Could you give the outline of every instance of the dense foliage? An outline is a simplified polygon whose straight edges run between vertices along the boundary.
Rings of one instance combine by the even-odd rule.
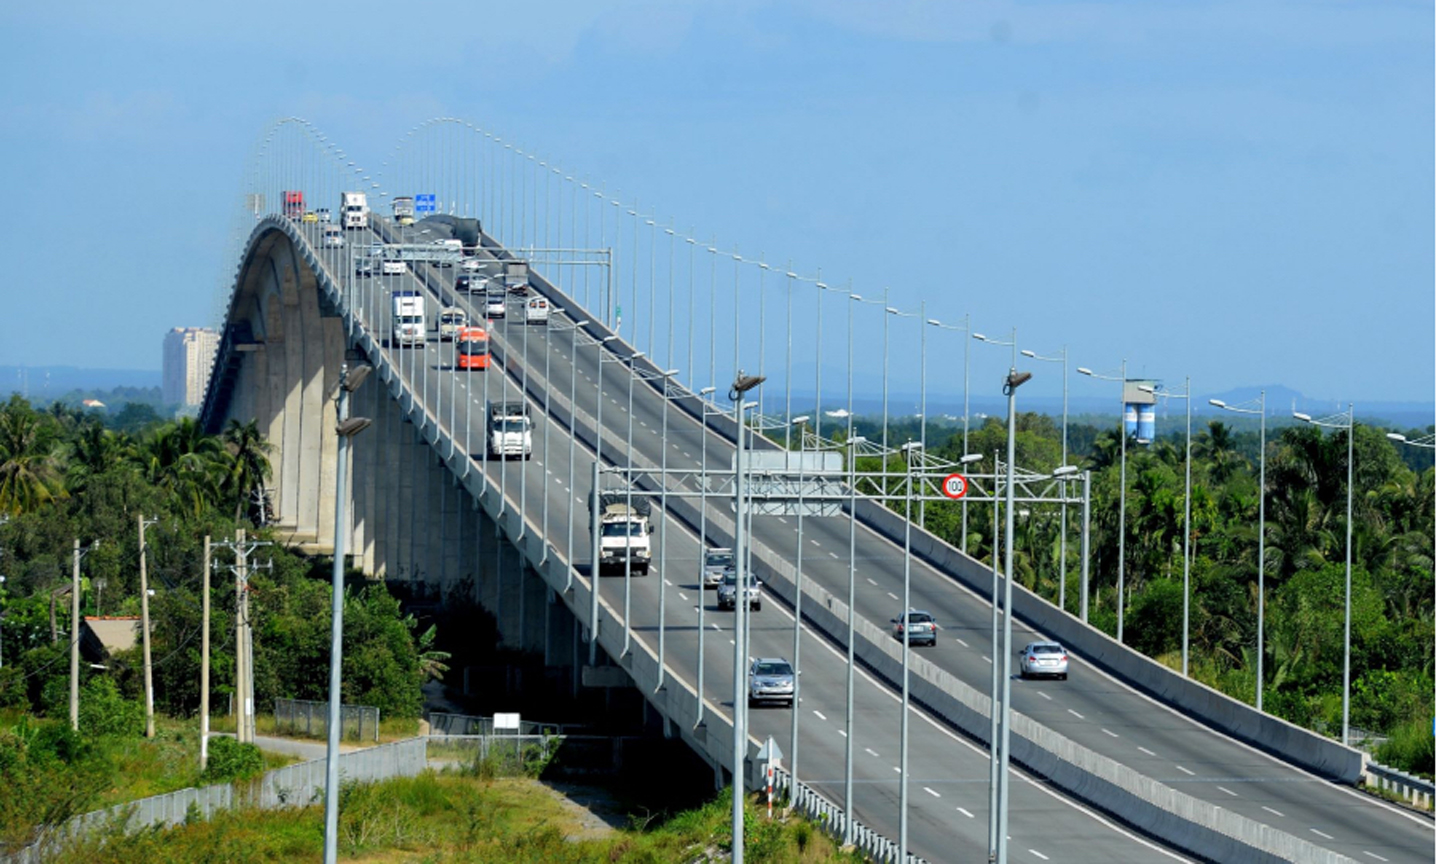
[[[1435,636],[1434,582],[1435,480],[1433,453],[1389,441],[1383,428],[1355,424],[1352,553],[1351,725],[1393,739],[1378,757],[1432,776]],[[1270,430],[1266,440],[1264,709],[1302,726],[1338,736],[1342,725],[1348,432],[1290,423]],[[1190,541],[1190,673],[1243,702],[1255,702],[1260,486],[1258,429],[1241,431],[1214,420],[1193,435]],[[1185,438],[1183,430],[1146,446],[1127,441],[1125,539],[1125,642],[1176,669],[1181,667],[1185,560]],[[1068,435],[1069,462],[1092,472],[1090,623],[1113,635],[1117,632],[1117,579],[1119,553],[1120,430],[1074,426]],[[1061,557],[1060,506],[1028,504],[1017,514],[1014,565],[1017,582],[1054,602],[1059,600]],[[965,527],[959,503],[927,502],[925,527],[983,560],[992,558],[992,512],[989,503],[970,504]],[[1061,429],[1050,417],[1026,413],[1017,417],[1016,466],[1047,474],[1062,463]],[[1008,435],[999,418],[969,431],[968,450],[983,456],[967,473],[994,476],[997,452],[1003,462]],[[1081,592],[1079,507],[1068,511],[1065,549],[1066,607],[1078,615]],[[965,451],[962,434],[951,428],[926,428],[929,455],[956,462]],[[918,425],[891,425],[890,442],[920,439]],[[879,425],[859,418],[854,433],[881,440]],[[905,465],[897,456],[890,463],[892,486],[903,484]],[[880,459],[861,457],[860,470],[880,470]]]
[[[217,542],[233,539],[241,526],[263,541],[271,539],[260,523],[272,449],[255,425],[232,422],[221,436],[206,435],[193,419],[150,423],[137,431],[114,428],[137,419],[122,412],[106,423],[102,415],[55,404],[39,412],[17,395],[0,407],[0,521],[0,572],[6,576],[0,602],[5,617],[0,636],[0,703],[63,719],[68,713],[69,592],[75,538],[84,546],[99,541],[81,563],[82,614],[137,615],[139,611],[138,514],[155,521],[145,532],[151,600],[156,710],[178,716],[192,715],[199,707],[202,550],[205,535]],[[262,710],[276,698],[325,699],[328,694],[330,562],[307,560],[276,544],[254,551],[250,579],[256,701]],[[344,675],[345,702],[378,706],[385,717],[418,715],[423,678],[436,670],[436,655],[426,653],[435,633],[421,633],[383,586],[359,580],[346,591]],[[213,551],[211,645],[212,704],[223,711],[234,688],[235,581],[231,573],[232,551],[218,548]],[[97,695],[135,703],[143,686],[139,646],[109,659],[101,671],[82,663],[82,677],[104,680],[108,689]],[[119,712],[107,732],[137,732],[134,717]],[[88,688],[81,712],[92,702]]]

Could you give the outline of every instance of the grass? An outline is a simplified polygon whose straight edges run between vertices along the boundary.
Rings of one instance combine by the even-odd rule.
[[[419,718],[382,718],[380,725],[379,743],[388,743],[413,737],[419,733]],[[325,736],[322,730],[311,735],[278,728],[274,714],[257,714],[255,718],[256,735],[290,738],[300,740],[326,741]],[[235,717],[226,715],[211,718],[211,731],[234,733],[236,725]],[[375,743],[373,738],[357,742],[354,737],[342,738],[342,742],[369,745]]]
[[[663,818],[640,814],[631,817],[631,828],[591,840],[576,811],[538,781],[515,777],[486,779],[473,771],[445,771],[373,784],[347,786],[340,802],[339,850],[343,860],[377,864],[488,864],[492,862],[587,864],[591,862],[696,862],[729,860],[730,812],[728,791],[698,809]],[[51,860],[60,864],[106,864],[137,861],[158,862],[223,861],[229,863],[320,860],[323,852],[323,808],[317,805],[300,809],[228,811],[168,830],[97,834],[69,846]],[[839,853],[827,835],[800,818],[765,820],[763,807],[752,801],[746,816],[747,857],[754,862],[800,862],[804,864],[863,861],[860,856]]]

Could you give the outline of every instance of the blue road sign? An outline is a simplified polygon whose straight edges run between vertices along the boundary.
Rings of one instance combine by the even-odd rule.
[[[425,213],[432,213],[436,212],[436,198],[435,194],[418,194],[414,195],[415,209],[416,214]]]

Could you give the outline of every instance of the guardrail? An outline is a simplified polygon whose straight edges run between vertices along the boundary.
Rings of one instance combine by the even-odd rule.
[[[277,731],[288,731],[312,737],[328,736],[329,706],[327,702],[276,698],[274,711]],[[353,737],[357,740],[364,740],[367,736],[374,742],[379,742],[380,712],[378,707],[341,704],[340,733],[341,738]]]
[[[1378,763],[1366,762],[1364,779],[1367,787],[1378,788],[1386,792],[1403,797],[1413,806],[1429,810],[1434,810],[1435,792],[1434,782]]]
[[[781,768],[775,768],[775,790],[789,796],[791,805],[806,818],[818,825],[838,841],[843,843],[845,832],[845,815],[843,807],[831,801]],[[901,860],[898,844],[856,820],[853,825],[852,840],[856,848],[882,864],[898,864]],[[903,860],[908,864],[925,864],[925,859],[908,854]]]
[[[485,735],[496,734],[492,717],[458,714],[442,712],[429,712],[427,717],[432,735]],[[590,727],[580,724],[570,724],[550,723],[522,719],[515,734],[526,735],[562,735],[588,732]]]

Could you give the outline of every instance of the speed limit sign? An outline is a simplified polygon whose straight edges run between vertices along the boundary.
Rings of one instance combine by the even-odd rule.
[[[952,499],[959,499],[964,497],[968,488],[968,483],[965,477],[959,474],[952,474],[945,477],[942,486],[943,494]]]

